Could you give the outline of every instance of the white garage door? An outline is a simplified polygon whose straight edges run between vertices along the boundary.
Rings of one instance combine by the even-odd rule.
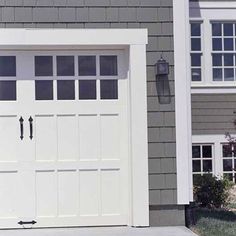
[[[128,95],[127,71],[124,65],[124,56],[122,51],[84,51],[50,52],[23,51],[21,52],[1,52],[0,59],[0,228],[39,227],[117,225],[127,225],[128,211],[128,125],[127,119]]]

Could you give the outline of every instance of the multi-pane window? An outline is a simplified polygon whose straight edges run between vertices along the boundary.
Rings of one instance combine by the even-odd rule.
[[[14,56],[0,56],[0,101],[15,101],[16,99],[16,57]]]
[[[223,173],[225,177],[226,177],[230,180],[236,183],[236,145],[224,144],[222,144],[223,169]]]
[[[201,27],[201,23],[196,22],[192,22],[190,25],[191,29],[191,80],[194,81],[201,81],[202,79],[202,52]]]
[[[236,75],[236,62],[235,58],[236,46],[236,24],[234,23],[229,23],[231,22],[225,23],[215,22],[213,23],[212,24],[212,61],[213,71],[212,69],[213,77],[213,81],[235,81]]]
[[[118,99],[118,55],[102,55],[98,56],[94,55],[83,55],[77,56],[73,55],[53,56],[44,55],[46,56],[35,56],[35,96],[36,100],[52,100],[55,98],[58,100],[75,100],[77,93],[79,100],[94,100],[99,99],[103,100],[112,99]],[[56,86],[55,91],[54,86]]]
[[[202,175],[205,174],[212,174],[213,170],[213,145],[211,144],[194,144],[192,147],[192,156],[193,176],[194,182],[196,181],[197,177]]]

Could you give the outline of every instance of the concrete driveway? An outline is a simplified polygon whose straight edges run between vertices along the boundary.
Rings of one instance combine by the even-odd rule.
[[[142,228],[120,227],[96,227],[94,228],[62,228],[52,229],[31,229],[9,230],[0,230],[0,236],[198,236],[185,227],[158,227]]]

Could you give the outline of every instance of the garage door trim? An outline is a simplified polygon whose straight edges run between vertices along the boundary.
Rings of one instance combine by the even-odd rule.
[[[149,211],[148,188],[148,172],[147,131],[147,107],[146,84],[146,55],[147,33],[147,29],[0,29],[1,36],[0,41],[0,50],[26,50],[31,49],[35,50],[50,49],[105,49],[125,49],[128,55],[129,60],[126,62],[129,67],[129,109],[129,121],[130,135],[129,139],[130,145],[130,166],[129,170],[130,180],[130,205],[129,209],[130,215],[129,225],[134,226],[149,226]]]

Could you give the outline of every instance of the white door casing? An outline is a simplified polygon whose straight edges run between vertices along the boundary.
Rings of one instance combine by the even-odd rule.
[[[117,225],[148,225],[148,189],[141,193],[142,202],[140,212],[135,212],[134,205],[139,203],[139,196],[134,196],[134,191],[141,192],[144,187],[148,188],[147,181],[147,143],[143,143],[143,148],[141,153],[143,162],[143,183],[138,185],[133,177],[137,169],[132,166],[132,154],[135,150],[132,144],[138,137],[132,138],[133,127],[129,127],[132,121],[129,107],[132,107],[134,101],[130,99],[130,80],[132,76],[132,67],[129,63],[127,50],[107,51],[103,50],[96,51],[49,51],[45,52],[39,51],[15,51],[1,52],[1,55],[13,54],[17,55],[17,102],[0,102],[0,126],[2,131],[0,139],[4,141],[0,144],[2,157],[0,174],[2,174],[0,185],[4,190],[0,196],[4,206],[0,212],[0,228],[13,228],[18,227],[17,222],[21,220],[25,221],[34,220],[38,221],[35,227]],[[75,101],[57,101],[54,96],[54,101],[35,101],[34,86],[33,62],[34,55],[53,55],[54,63],[56,55],[75,55],[75,60],[79,54],[83,55],[91,54],[102,55],[118,54],[119,77],[118,82],[119,99],[117,101],[109,100],[82,101],[78,100],[78,92],[75,92]],[[19,139],[20,117],[24,118],[24,140]],[[29,117],[32,117],[33,139],[29,139],[30,129]],[[99,98],[99,79],[97,79],[97,95]],[[146,142],[146,126],[142,138]],[[54,78],[54,93],[56,85],[58,78]],[[75,77],[75,88],[78,88],[78,81]],[[140,48],[142,55],[146,47]],[[9,142],[12,147],[9,154]],[[146,62],[142,58],[140,62]],[[143,103],[145,109],[145,97]],[[77,65],[75,61],[75,71]]]

